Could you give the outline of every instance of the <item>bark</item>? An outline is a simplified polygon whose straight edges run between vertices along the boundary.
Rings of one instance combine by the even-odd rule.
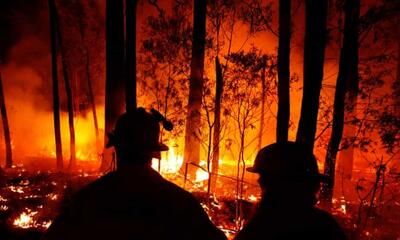
[[[127,73],[126,80],[126,90],[125,94],[126,100],[126,110],[128,111],[136,109],[136,104],[137,106],[136,99],[136,18],[137,4],[137,0],[125,0],[126,12],[126,75]]]
[[[336,86],[333,115],[332,131],[326,155],[324,169],[324,174],[329,177],[332,181],[323,184],[320,197],[322,201],[326,206],[331,207],[332,201],[335,176],[335,172],[336,158],[342,137],[344,125],[345,114],[346,94],[352,99],[354,94],[352,91],[356,82],[358,85],[358,29],[359,7],[359,1],[353,0],[347,0],[345,3],[345,21],[343,43],[340,54],[339,71]]]
[[[278,102],[277,125],[277,129],[276,136],[277,142],[284,142],[288,140],[288,135],[290,112],[290,94],[289,90],[290,74],[290,48],[291,26],[291,0],[280,0],[279,5],[279,35],[278,58]]]
[[[397,20],[397,67],[396,71],[397,71],[395,86],[395,97],[396,95],[395,104],[395,112],[397,112],[397,116],[399,116],[400,118],[400,15]]]
[[[50,29],[51,51],[52,76],[52,83],[53,105],[53,110],[54,132],[55,136],[56,156],[57,170],[62,172],[63,168],[62,142],[61,138],[60,115],[59,85],[58,78],[58,72],[57,49],[57,36],[56,32],[57,30],[56,21],[56,17],[55,0],[48,0],[49,7],[50,23]]]
[[[107,137],[107,133],[113,130],[116,120],[124,111],[124,104],[125,100],[124,93],[125,86],[124,73],[124,54],[125,50],[124,45],[124,23],[123,4],[123,0],[107,0],[106,3],[106,80],[105,103],[105,135],[104,139],[106,144],[108,140]],[[105,170],[107,167],[110,159],[106,156],[104,156],[101,166],[101,170]]]
[[[218,175],[219,163],[219,151],[220,153],[219,145],[220,141],[221,123],[221,103],[223,88],[223,81],[222,68],[218,57],[216,57],[216,93],[215,98],[214,121],[213,144],[212,165],[212,169],[211,188],[214,189],[216,188]]]
[[[62,70],[65,88],[67,97],[68,119],[69,126],[70,142],[70,157],[69,168],[70,172],[76,165],[76,159],[75,140],[74,117],[73,96],[69,74],[69,67],[67,63],[67,59],[66,49],[63,43],[63,39],[59,25],[59,21],[58,17],[57,8],[55,8],[55,19],[57,38],[61,52],[61,56]]]
[[[6,168],[11,168],[13,164],[12,157],[12,151],[11,138],[7,113],[5,99],[2,81],[1,72],[0,74],[0,108],[3,126],[4,138],[5,142],[6,158]]]
[[[204,59],[205,55],[206,18],[206,0],[194,0],[194,18],[192,50],[189,90],[188,113],[187,112],[185,135],[184,160],[185,163],[191,163],[198,165],[200,161],[200,141],[201,113],[201,109],[203,85]],[[191,169],[188,174],[193,176],[194,172]]]
[[[264,64],[261,75],[262,87],[261,106],[261,107],[260,126],[258,140],[258,150],[260,150],[262,148],[264,127],[265,111],[265,105],[267,86],[266,87],[265,77],[266,67]]]
[[[316,131],[319,105],[319,99],[323,76],[324,60],[326,42],[327,28],[327,8],[328,0],[305,0],[305,36],[303,74],[303,96],[302,101],[301,114],[297,132],[296,141],[304,143],[309,151],[313,151],[315,135]]]

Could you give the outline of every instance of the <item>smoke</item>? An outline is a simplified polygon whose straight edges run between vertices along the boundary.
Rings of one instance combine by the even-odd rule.
[[[49,19],[47,0],[33,0],[29,1],[17,0],[1,0],[0,5],[0,51],[2,63],[0,69],[2,76],[12,140],[14,163],[26,163],[31,156],[38,156],[51,157],[54,151],[54,136],[52,102],[52,86]],[[86,29],[90,56],[90,70],[94,86],[98,115],[103,117],[103,106],[104,64],[104,53],[98,48],[104,48],[104,37],[101,30],[95,28],[104,22],[103,15],[100,9],[102,1],[85,1],[84,8],[90,17],[87,17],[88,21],[97,22],[97,26],[89,23]],[[83,158],[95,158],[96,152],[95,136],[93,120],[86,107],[82,111],[77,111],[75,117],[76,131],[79,136],[77,140],[77,151]],[[68,124],[66,111],[66,96],[62,77],[59,73],[61,108],[61,122],[64,160],[68,160],[69,146]],[[86,93],[87,80],[83,79],[82,66],[79,72],[69,72],[75,84],[75,92]],[[4,142],[2,134],[0,134],[0,163],[4,163]],[[82,56],[72,55],[67,59],[69,63],[75,63],[74,58],[84,59]],[[64,26],[68,24],[62,14],[66,11],[61,8],[60,21]],[[99,117],[99,125],[103,127],[103,119]],[[72,35],[65,31],[64,36]],[[75,46],[83,44],[74,42]],[[57,1],[57,5],[61,5],[61,1]],[[75,108],[79,110],[79,103]]]

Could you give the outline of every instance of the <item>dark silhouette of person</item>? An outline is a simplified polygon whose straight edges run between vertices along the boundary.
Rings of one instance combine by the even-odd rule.
[[[253,167],[246,169],[251,172],[258,173],[259,177],[258,181],[262,191],[262,197],[259,203],[258,209],[252,218],[236,236],[235,240],[281,239],[329,239],[336,240],[347,239],[344,233],[338,224],[330,214],[315,207],[316,201],[316,195],[319,190],[321,181],[325,181],[328,179],[323,175],[319,174],[316,158],[312,153],[307,152],[303,144],[292,142],[285,142],[281,143],[274,143],[260,150],[257,155]]]
[[[159,136],[160,130],[159,121],[164,121],[164,128],[172,128],[171,124],[163,119],[162,115],[152,109],[151,114],[141,107],[133,111],[121,115],[117,121],[114,132],[109,135],[109,145],[115,147],[117,158],[117,170],[107,174],[78,192],[72,199],[70,204],[66,208],[55,220],[49,228],[44,237],[46,240],[108,239],[114,240],[127,239],[152,240],[178,240],[182,239],[205,240],[226,240],[225,235],[213,225],[199,203],[191,194],[165,179],[157,172],[151,168],[151,159],[160,152],[168,150],[167,146],[159,142]]]

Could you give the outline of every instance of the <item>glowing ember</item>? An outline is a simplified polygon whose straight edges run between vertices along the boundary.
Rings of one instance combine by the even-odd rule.
[[[4,205],[0,205],[0,211],[6,211],[10,208],[8,206]]]
[[[7,202],[7,199],[3,198],[0,194],[0,202]]]
[[[250,195],[248,198],[249,201],[252,202],[258,202],[259,201],[258,197],[254,196],[255,195]]]
[[[8,187],[11,191],[17,193],[22,193],[20,194],[24,193],[23,188],[19,186],[11,186],[9,187]]]
[[[47,194],[46,197],[50,198],[49,199],[54,201],[58,199],[59,198],[57,194],[53,193],[49,193],[51,194]]]

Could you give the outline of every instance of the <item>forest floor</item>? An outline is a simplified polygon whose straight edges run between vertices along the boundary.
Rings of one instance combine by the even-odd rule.
[[[39,239],[42,234],[48,227],[59,212],[60,207],[67,197],[71,196],[73,192],[100,177],[98,173],[91,173],[77,172],[71,175],[56,173],[49,171],[28,171],[22,168],[14,168],[6,171],[0,190],[0,240],[32,240]],[[400,239],[400,207],[399,203],[381,207],[371,206],[364,202],[360,212],[360,202],[352,203],[340,199],[334,201],[334,209],[332,213],[351,239],[355,239],[355,235],[360,226],[364,226],[358,239]],[[237,201],[232,195],[210,196],[201,188],[190,188],[192,192],[200,202],[214,223],[225,232],[230,239],[234,236],[238,227],[236,219]],[[240,201],[242,210],[242,223],[249,219],[256,207],[257,198],[251,195],[250,197]]]

